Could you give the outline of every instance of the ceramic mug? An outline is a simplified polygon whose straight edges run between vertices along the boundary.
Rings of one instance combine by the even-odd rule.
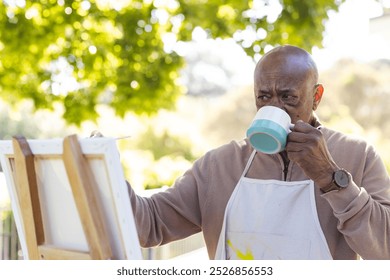
[[[291,123],[291,119],[287,112],[275,106],[264,106],[259,109],[254,118],[250,126],[247,130],[247,136],[253,148],[260,152],[267,154],[275,154],[284,150],[286,145],[288,133],[290,133],[293,126]]]

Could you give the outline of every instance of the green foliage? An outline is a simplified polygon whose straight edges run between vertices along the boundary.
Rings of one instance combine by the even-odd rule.
[[[198,150],[199,144],[189,135],[185,133],[179,134],[172,131],[172,128],[183,127],[182,121],[179,116],[180,112],[165,112],[165,121],[161,121],[162,116],[160,111],[154,118],[137,118],[138,124],[133,123],[133,136],[127,141],[119,142],[121,152],[121,157],[126,177],[131,179],[132,186],[138,189],[150,189],[159,188],[163,186],[169,186],[191,166],[193,161],[203,153]],[[196,130],[192,125],[193,131]],[[170,119],[167,115],[171,115]],[[140,128],[137,131],[136,127]]]
[[[62,119],[59,112],[55,114],[51,112],[42,110],[34,114],[31,102],[20,103],[16,108],[10,108],[10,106],[0,101],[0,139],[10,139],[16,135],[22,135],[27,138],[45,138],[62,137],[70,134],[75,133],[74,129],[66,124]]]
[[[383,160],[388,171],[390,172],[390,152],[389,148],[390,142],[390,112],[388,108],[388,100],[390,96],[389,84],[390,60],[385,60],[373,61],[369,63],[363,63],[345,59],[340,61],[327,71],[320,74],[320,79],[323,84],[325,89],[323,98],[318,111],[321,121],[327,125],[337,130],[363,138],[370,143],[374,145]]]
[[[285,0],[280,4],[276,1],[244,1],[240,0],[226,1],[213,0],[127,1],[78,0],[43,0],[38,2],[34,1],[26,1],[25,5],[17,6],[17,1],[0,1],[0,90],[2,98],[12,104],[27,99],[33,100],[36,109],[51,108],[58,103],[64,106],[64,117],[68,123],[80,124],[85,120],[97,120],[98,114],[95,109],[97,104],[104,103],[112,107],[121,118],[128,112],[153,114],[161,108],[170,109],[174,107],[176,99],[184,91],[177,81],[179,71],[184,65],[183,58],[176,53],[175,46],[164,42],[165,38],[173,38],[173,42],[191,40],[192,32],[198,26],[206,30],[211,38],[225,38],[234,36],[250,56],[263,52],[266,45],[293,44],[309,49],[315,45],[320,47],[324,28],[323,22],[328,18],[327,11],[339,7],[334,0]],[[273,17],[269,17],[271,5],[282,9]],[[245,31],[252,34],[253,39],[236,35]]]
[[[147,150],[152,152],[156,160],[158,160],[165,156],[169,155],[170,157],[180,156],[189,161],[194,161],[197,157],[192,151],[192,147],[193,143],[188,139],[170,134],[166,129],[161,135],[157,135],[152,127],[149,127],[145,134],[144,133],[137,143],[137,147],[142,150]]]
[[[17,235],[16,227],[14,221],[12,211],[6,210],[0,208],[0,238],[3,240],[0,243],[0,251],[2,258],[0,259],[11,260],[15,260],[19,259],[19,255],[20,245]]]

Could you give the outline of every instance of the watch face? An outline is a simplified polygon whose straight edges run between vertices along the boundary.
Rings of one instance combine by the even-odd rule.
[[[348,173],[344,170],[339,170],[335,172],[334,176],[334,180],[337,185],[342,188],[346,188],[349,184],[349,177]]]

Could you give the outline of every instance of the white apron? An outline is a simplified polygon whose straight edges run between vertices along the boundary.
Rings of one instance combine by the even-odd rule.
[[[272,260],[283,259],[287,260],[295,259],[299,260],[318,259],[332,259],[327,243],[318,219],[314,193],[314,184],[312,180],[289,182],[274,180],[259,180],[245,177],[256,153],[255,150],[248,161],[244,171],[230,198],[225,211],[224,220],[216,252],[216,259],[263,259]]]

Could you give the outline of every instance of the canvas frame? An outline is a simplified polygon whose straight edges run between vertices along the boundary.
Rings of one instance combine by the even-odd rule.
[[[135,223],[128,191],[128,186],[125,179],[115,139],[106,137],[80,139],[74,134],[63,139],[27,140],[22,137],[0,141],[0,159],[10,196],[12,208],[23,254],[25,259],[142,259]]]

